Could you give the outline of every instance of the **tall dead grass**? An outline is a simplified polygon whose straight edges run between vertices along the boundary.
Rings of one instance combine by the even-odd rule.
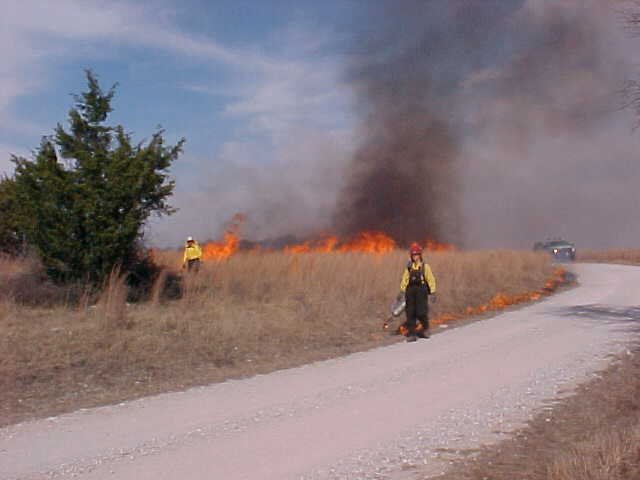
[[[36,257],[30,256],[16,258],[0,255],[0,301],[13,301],[24,306],[44,306],[65,305],[69,306],[76,305],[82,296],[86,294],[86,286],[79,283],[64,285],[56,285],[48,279],[44,270]]]
[[[608,250],[579,250],[577,253],[577,261],[583,262],[600,263],[614,263],[634,265],[640,265],[640,249],[612,249]]]
[[[115,267],[105,281],[101,292],[94,308],[97,321],[101,329],[112,330],[115,328],[130,327],[131,325],[127,320],[127,296],[126,275],[121,272],[119,267]]]
[[[0,311],[0,338],[4,339],[0,353],[0,424],[47,409],[57,411],[79,406],[109,402],[129,397],[282,368],[369,348],[392,340],[381,328],[396,294],[407,258],[402,252],[379,256],[363,254],[314,254],[256,253],[238,254],[223,262],[206,263],[197,274],[182,273],[180,299],[170,300],[164,294],[169,283],[175,286],[178,273],[167,269],[156,281],[150,302],[127,305],[123,277],[115,271],[94,307],[28,308],[10,300]],[[547,256],[531,252],[488,251],[440,253],[427,256],[438,282],[438,302],[431,306],[431,316],[464,312],[467,307],[486,303],[498,292],[513,294],[540,289],[553,271]]]

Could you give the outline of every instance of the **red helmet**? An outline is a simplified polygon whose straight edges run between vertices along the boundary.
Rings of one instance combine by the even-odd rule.
[[[417,243],[415,242],[411,244],[409,251],[410,255],[412,255],[417,254],[422,255],[423,250],[421,246]]]

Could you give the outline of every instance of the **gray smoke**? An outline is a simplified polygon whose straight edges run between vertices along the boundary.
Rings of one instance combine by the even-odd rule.
[[[631,50],[621,35],[623,28],[609,2],[587,1],[548,2],[543,0],[486,2],[437,0],[392,2],[371,10],[363,55],[349,69],[359,103],[364,138],[350,165],[347,185],[341,194],[335,223],[344,234],[364,229],[384,230],[403,243],[428,237],[470,246],[529,246],[545,236],[565,236],[579,244],[598,247],[629,244],[639,240],[637,183],[640,178],[637,162],[638,142],[630,130],[630,118],[619,110],[619,91],[631,72]]]
[[[615,7],[620,3],[603,0],[398,0],[362,3],[352,22],[357,30],[341,52],[347,60],[343,81],[353,93],[357,125],[350,136],[347,124],[336,138],[329,129],[310,136],[292,124],[286,142],[279,142],[276,160],[256,167],[254,163],[235,161],[237,155],[231,150],[210,175],[210,185],[199,193],[198,205],[210,205],[205,215],[188,207],[209,237],[221,232],[225,222],[236,212],[246,213],[245,236],[255,240],[292,235],[299,238],[323,232],[349,235],[365,229],[384,231],[403,244],[428,237],[469,247],[527,247],[546,237],[561,236],[587,247],[637,246],[640,236],[640,208],[638,154],[640,132],[633,131],[633,112],[620,110],[622,89],[640,62],[638,40],[629,37]],[[309,122],[298,116],[295,123],[302,125]]]
[[[506,18],[514,12],[514,4],[509,2],[407,1],[378,4],[370,10],[366,21],[371,26],[356,41],[364,50],[350,67],[349,75],[354,84],[363,126],[362,141],[349,167],[347,185],[341,193],[336,219],[338,230],[345,234],[366,230],[382,230],[403,244],[429,238],[440,241],[459,243],[462,232],[460,207],[462,203],[460,147],[464,133],[459,127],[460,120],[455,114],[457,89],[467,75],[480,67],[485,59],[497,46],[489,40],[496,26],[506,22]]]
[[[351,153],[349,145],[342,134],[302,131],[277,147],[274,159],[260,163],[256,161],[260,153],[259,149],[252,149],[246,153],[244,145],[230,146],[218,155],[216,163],[204,171],[193,169],[199,177],[193,181],[198,189],[178,192],[175,203],[179,210],[176,215],[156,223],[154,230],[155,236],[152,240],[160,244],[179,244],[186,235],[193,235],[201,241],[220,239],[227,224],[234,214],[241,213],[247,218],[240,228],[241,239],[253,241],[272,241],[285,237],[298,240],[315,234],[331,224],[337,196],[341,184],[335,172],[342,170]],[[187,226],[182,230],[175,229],[176,221]]]
[[[464,192],[463,223],[466,243],[473,246],[499,245],[525,247],[544,237],[566,237],[581,246],[600,248],[637,245],[640,235],[638,220],[639,198],[636,186],[640,180],[638,134],[631,129],[633,121],[628,112],[619,110],[621,88],[633,72],[634,46],[624,35],[623,26],[611,3],[599,1],[570,1],[560,2],[526,1],[511,19],[508,38],[514,50],[494,67],[473,73],[458,98],[459,113],[467,119],[467,135],[462,146],[465,165],[462,178]]]

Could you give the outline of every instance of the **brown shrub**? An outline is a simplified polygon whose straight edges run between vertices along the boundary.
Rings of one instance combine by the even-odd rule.
[[[77,283],[62,285],[55,284],[48,279],[39,261],[34,257],[0,257],[0,300],[9,299],[18,304],[29,306],[40,306],[51,307],[55,305],[75,305],[82,297],[86,289],[84,285]]]

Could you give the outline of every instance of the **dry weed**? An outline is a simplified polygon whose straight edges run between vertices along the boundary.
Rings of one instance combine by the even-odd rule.
[[[408,258],[403,251],[381,256],[353,253],[318,254],[248,253],[235,255],[226,261],[205,263],[198,273],[182,272],[179,300],[162,298],[169,284],[176,285],[177,271],[168,269],[157,279],[151,302],[127,305],[123,277],[116,270],[106,283],[95,308],[26,308],[18,305],[20,322],[1,320],[0,335],[11,340],[0,354],[0,377],[5,381],[0,396],[1,424],[31,415],[48,413],[229,378],[274,370],[369,348],[394,340],[382,328]],[[498,292],[513,293],[541,289],[552,270],[548,257],[531,252],[489,251],[432,254],[427,256],[438,282],[438,303],[432,306],[431,316],[463,311],[469,306],[487,302]]]
[[[127,321],[127,296],[126,275],[122,273],[119,268],[114,268],[113,270],[105,281],[104,286],[95,307],[95,312],[98,323],[101,329],[108,330],[131,325]]]
[[[640,352],[637,348],[635,354],[627,355],[597,378],[579,388],[576,394],[557,403],[552,411],[546,411],[535,417],[526,428],[514,434],[512,438],[496,445],[484,448],[478,456],[460,462],[448,473],[437,478],[441,480],[511,480],[515,478],[525,478],[529,480],[636,480],[640,477]]]
[[[167,282],[168,272],[166,268],[162,268],[160,272],[154,282],[151,289],[150,297],[150,301],[151,305],[156,306],[159,304],[162,299],[166,286]]]
[[[548,471],[548,478],[552,480],[613,480],[636,479],[640,476],[640,418],[634,418],[635,423],[630,427],[624,427],[620,430],[606,429],[598,432],[588,439],[570,447],[550,464]]]

